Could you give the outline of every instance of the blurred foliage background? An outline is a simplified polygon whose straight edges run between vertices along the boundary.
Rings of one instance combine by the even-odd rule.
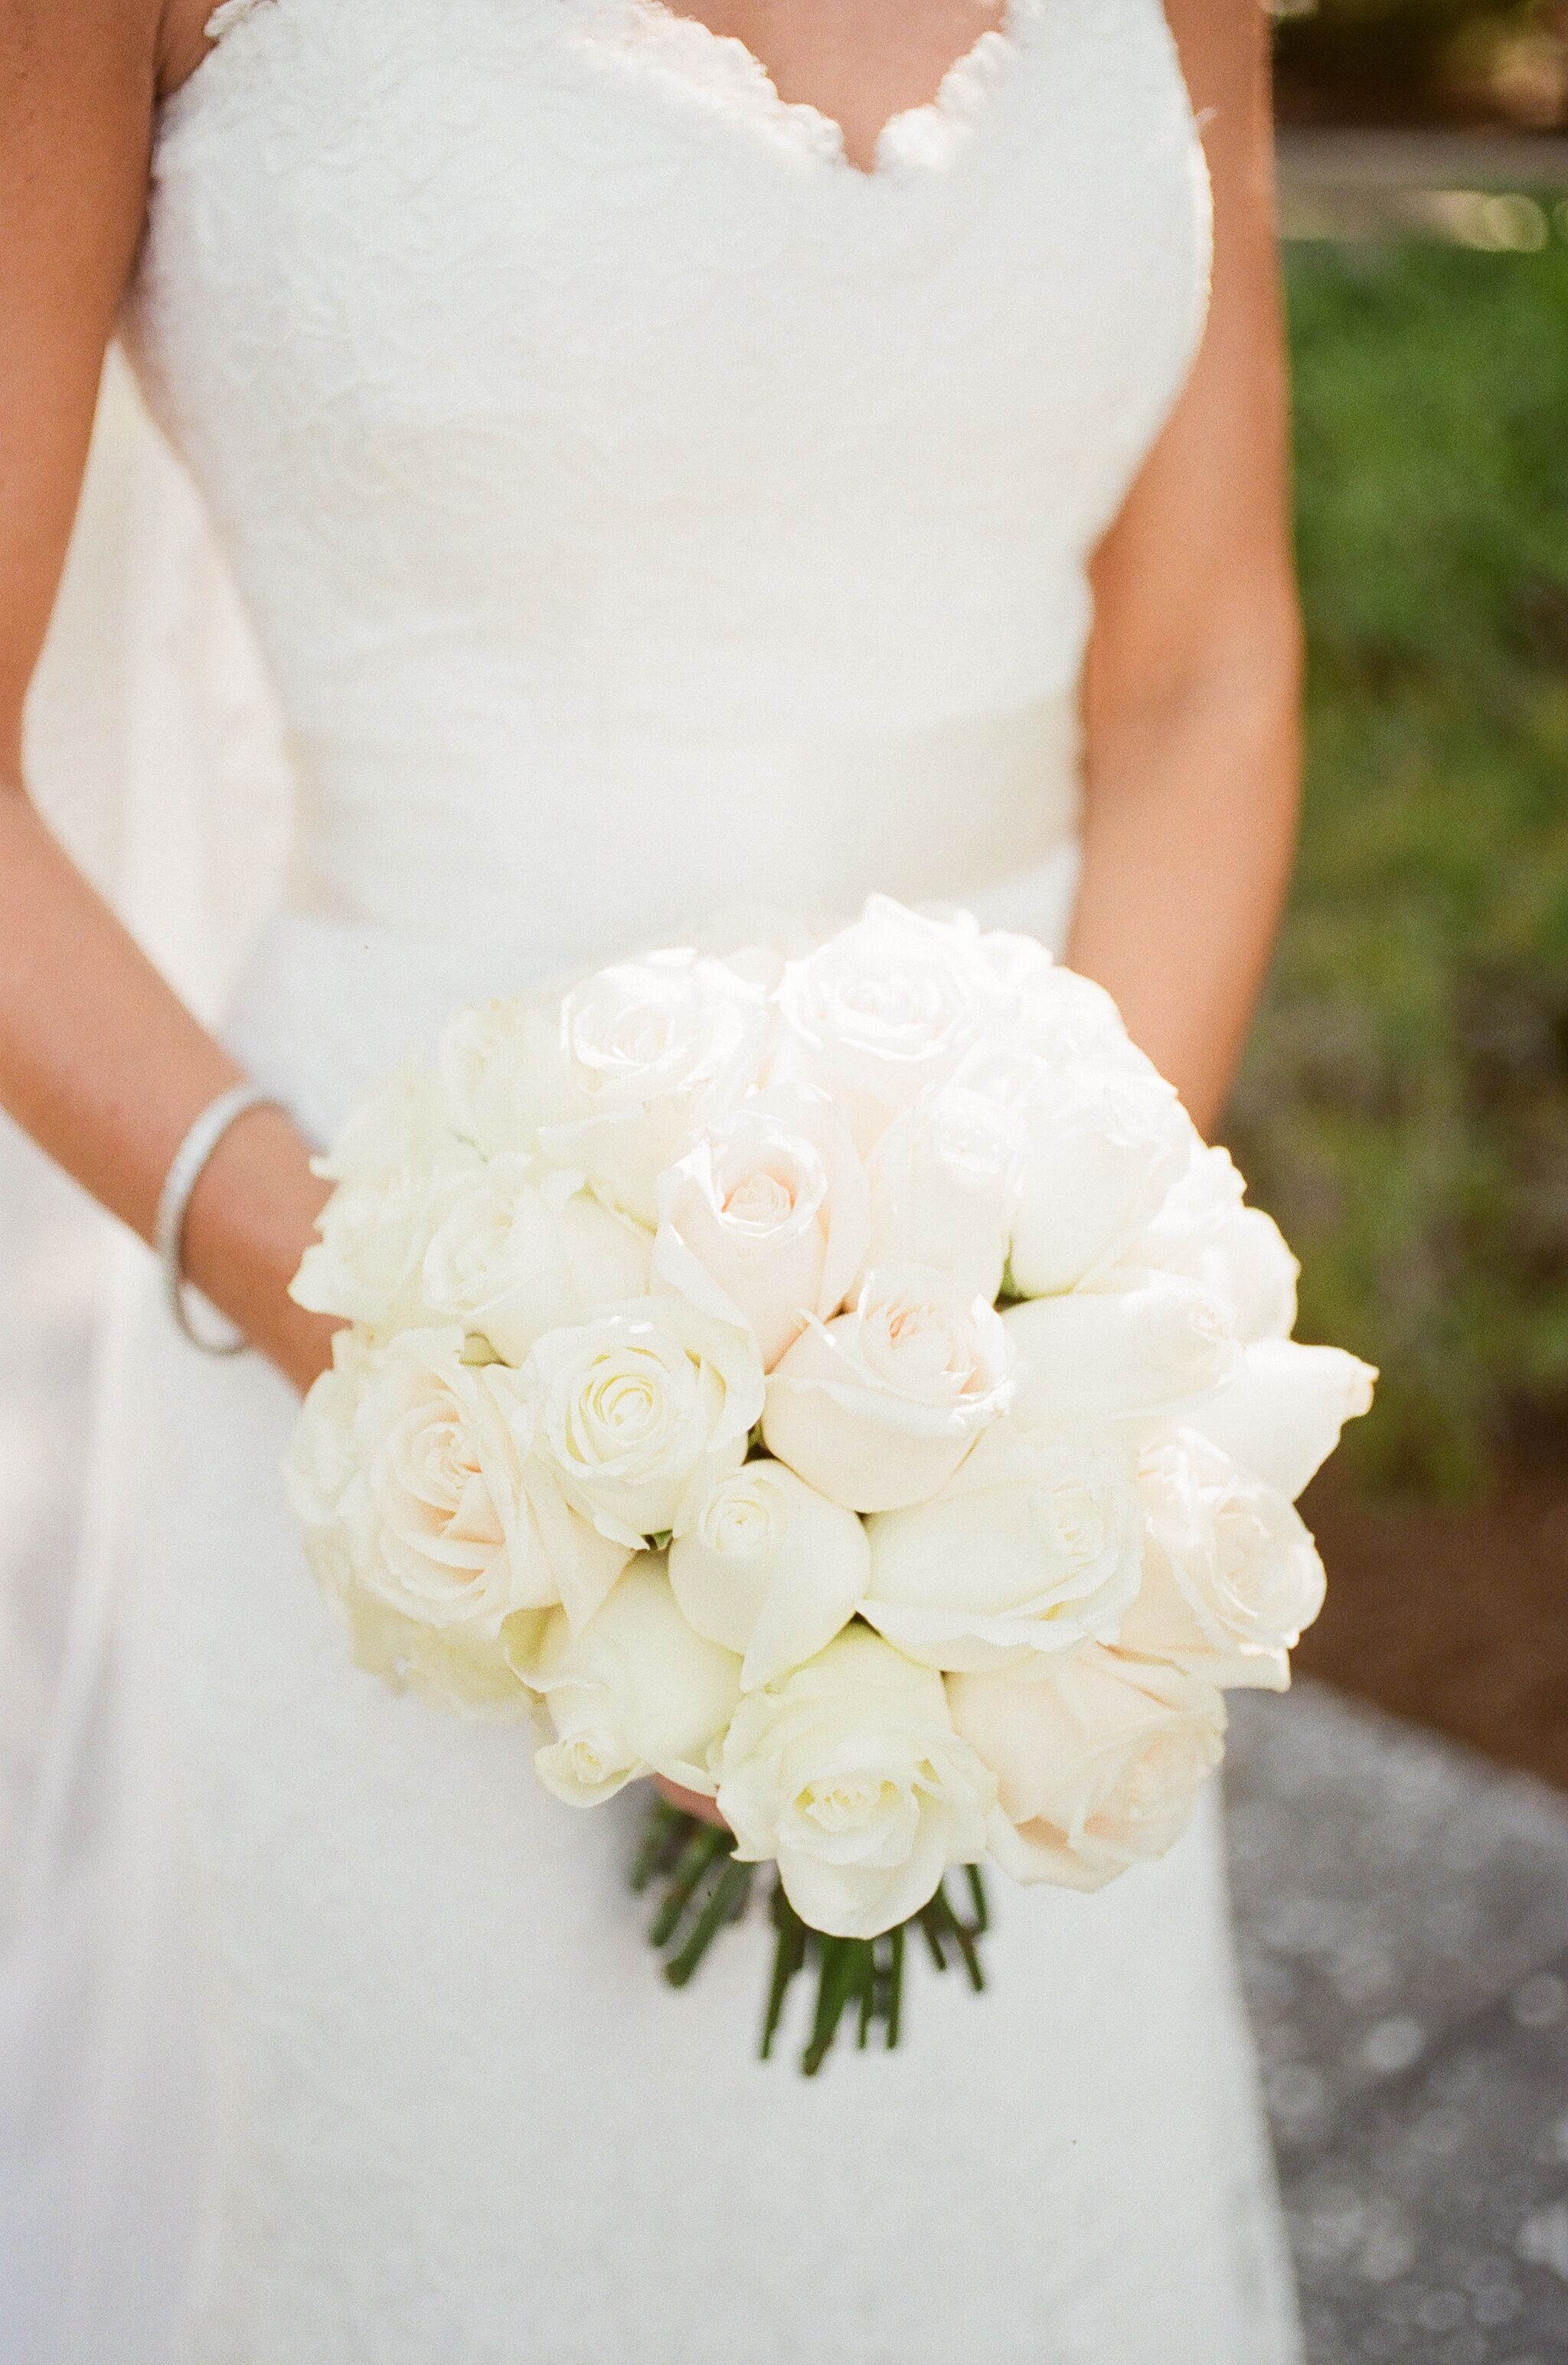
[[[1568,1440],[1568,205],[1543,192],[1535,252],[1487,252],[1393,238],[1286,250],[1295,375],[1300,558],[1309,639],[1309,767],[1301,869],[1282,949],[1229,1129],[1257,1197],[1277,1213],[1304,1258],[1303,1332],[1355,1345],[1385,1373],[1376,1416],[1350,1432],[1348,1457],[1373,1486],[1460,1492],[1484,1484],[1531,1440]],[[1317,15],[1281,26],[1282,58],[1372,62],[1363,91],[1379,92],[1397,56],[1437,82],[1465,51],[1459,36],[1539,24],[1552,11],[1446,0],[1326,0]]]
[[[1568,6],[1563,0],[1272,0],[1281,20],[1277,44],[1280,113],[1286,119],[1332,122],[1493,121],[1551,129],[1568,121]]]

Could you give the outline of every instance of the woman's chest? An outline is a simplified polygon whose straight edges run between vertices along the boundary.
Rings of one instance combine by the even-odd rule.
[[[745,52],[644,0],[252,0],[165,116],[132,330],[145,381],[254,578],[320,581],[335,552],[444,589],[460,607],[482,583],[511,636],[534,630],[537,603],[659,603],[673,584],[700,577],[770,611],[795,596],[807,614],[824,577],[883,601],[911,554],[954,603],[1033,613],[1108,519],[1185,372],[1204,314],[1209,227],[1201,152],[1159,0],[1012,0],[1005,33],[882,138],[874,175],[854,169],[821,112],[786,104]]]
[[[167,115],[158,151],[141,308],[188,364],[228,353],[241,371],[299,370],[415,416],[454,406],[488,413],[568,398],[585,411],[699,406],[814,387],[819,416],[872,382],[883,398],[913,374],[949,392],[967,375],[994,417],[1053,394],[1092,402],[1184,354],[1203,295],[1206,230],[1201,161],[1159,0],[1011,0],[1005,29],[962,58],[935,100],[889,123],[871,174],[848,164],[827,116],[785,101],[743,47],[642,0],[252,0]]]

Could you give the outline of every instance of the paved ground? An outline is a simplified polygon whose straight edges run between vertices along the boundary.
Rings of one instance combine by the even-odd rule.
[[[1409,2365],[1553,2365],[1568,2352],[1568,1804],[1556,1792],[1318,1685],[1303,1683],[1288,1700],[1238,1698],[1230,1773],[1233,1880],[1247,1984],[1262,2056],[1315,2365],[1409,2359]]]
[[[1306,1683],[1287,1700],[1238,1699],[1231,1770],[1234,1877],[1246,1978],[1259,2032],[1310,2331],[1312,2365],[1356,2365],[1385,2359],[1428,2365],[1553,2365],[1568,2349],[1568,1800],[1413,1727]],[[0,1123],[0,1906],[3,1902],[48,1673],[58,1643],[59,1573],[69,1558],[84,1424],[85,1349],[96,1221]]]
[[[1287,238],[1374,239],[1415,234],[1496,252],[1537,248],[1564,230],[1559,194],[1568,188],[1568,138],[1527,134],[1443,132],[1417,133],[1320,130],[1284,131],[1279,142],[1282,223]]]

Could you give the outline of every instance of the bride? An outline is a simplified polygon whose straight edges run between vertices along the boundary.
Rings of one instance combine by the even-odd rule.
[[[325,1194],[306,1160],[355,1092],[461,997],[515,987],[749,902],[846,913],[871,888],[1036,930],[1106,986],[1203,1126],[1219,1117],[1288,875],[1296,781],[1296,681],[1262,11],[1247,0],[0,0],[0,1099],[125,1223],[167,1248],[254,1351],[215,1362],[168,1321],[142,1383],[159,1436],[139,1558],[151,1594],[154,1689],[180,1782],[207,2124],[182,2318],[146,2334],[146,2354],[230,2365],[1285,2365],[1300,2354],[1209,1817],[1167,1858],[1100,1894],[1008,1892],[983,2009],[924,1981],[905,2053],[842,2060],[814,2087],[750,2058],[763,1931],[736,1931],[690,2000],[655,1980],[620,1885],[624,1827],[566,1817],[537,1788],[515,1732],[450,1721],[357,1674],[307,1573],[277,1474],[297,1394],[327,1361],[329,1328],[286,1295]],[[291,875],[218,1039],[202,1030],[71,866],[23,793],[20,714],[64,555],[106,345],[117,331],[204,497],[255,628],[286,722],[297,801]],[[160,2129],[155,2097],[140,2147],[99,2162],[97,2205],[131,2226]],[[127,2357],[138,2295],[84,2258],[100,2312],[84,2354]]]

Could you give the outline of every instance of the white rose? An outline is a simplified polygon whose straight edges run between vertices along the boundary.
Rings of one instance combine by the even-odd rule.
[[[1131,1449],[1045,1430],[1025,1431],[1004,1420],[982,1437],[946,1489],[929,1502],[874,1518],[868,1524],[872,1576],[861,1614],[893,1644],[914,1659],[946,1671],[1000,1668],[1114,1636],[1140,1584],[1143,1518]]]
[[[480,1170],[473,1150],[454,1142],[432,1156],[338,1185],[317,1220],[318,1240],[307,1249],[288,1293],[302,1306],[379,1329],[427,1325],[438,1317],[423,1294],[423,1261],[428,1246],[454,1197]]]
[[[762,997],[727,964],[683,947],[658,951],[598,970],[571,991],[560,1006],[561,1051],[573,1084],[597,1110],[640,1109],[674,1096],[688,1096],[715,1083],[748,1082],[761,1037]]]
[[[767,1055],[770,1014],[762,993],[729,964],[686,950],[664,950],[598,971],[574,989],[560,1005],[555,1048],[558,1086],[572,1106],[569,1120],[543,1128],[540,1147],[555,1162],[578,1168],[616,1204],[648,1227],[657,1224],[657,1180],[702,1126],[720,1118],[758,1081]]]
[[[660,1176],[655,1195],[659,1222],[653,1260],[662,1281],[714,1317],[752,1329],[767,1369],[775,1364],[812,1317],[826,1318],[840,1308],[861,1267],[868,1232],[866,1180],[843,1117],[825,1096],[800,1087],[755,1093],[701,1133],[684,1157]]]
[[[775,1073],[816,1083],[843,1105],[860,1149],[868,1149],[890,1118],[931,1085],[947,1079],[985,1030],[1008,1010],[1008,997],[980,947],[979,931],[971,918],[941,921],[914,913],[885,897],[872,896],[860,919],[784,971],[776,1000],[785,1026]]]
[[[690,1790],[711,1796],[714,1787],[708,1758],[739,1700],[739,1659],[695,1633],[676,1604],[661,1558],[644,1553],[630,1566],[595,1617],[577,1633],[558,1612],[548,1621],[538,1645],[524,1664],[528,1680],[541,1696],[555,1738],[535,1754],[535,1768],[546,1788],[569,1805],[598,1805],[636,1778],[657,1773]]]
[[[721,960],[766,995],[773,994],[790,961],[806,957],[820,940],[797,914],[767,905],[734,905],[712,914],[692,933],[691,942],[700,954]]]
[[[411,1052],[353,1105],[327,1153],[311,1160],[312,1172],[333,1182],[369,1182],[401,1168],[427,1162],[454,1144],[441,1088],[435,1075]]]
[[[993,1303],[1001,1290],[1019,1193],[1018,1130],[1004,1110],[986,1095],[954,1083],[936,1086],[890,1124],[869,1157],[870,1238],[866,1269],[913,1263],[943,1270],[963,1293]]]
[[[1226,1388],[1189,1416],[1190,1422],[1231,1457],[1294,1502],[1334,1449],[1345,1422],[1370,1410],[1376,1370],[1342,1350],[1265,1337],[1248,1347]]]
[[[806,1331],[770,1374],[762,1431],[769,1451],[831,1499],[860,1512],[891,1510],[926,1498],[946,1485],[981,1431],[1006,1412],[1014,1393],[1013,1357],[1006,1333],[992,1306],[955,1292],[945,1275],[917,1267],[897,1267],[869,1276],[853,1311]]]
[[[1290,1652],[1323,1606],[1325,1574],[1311,1534],[1286,1497],[1249,1474],[1196,1432],[1183,1431],[1146,1452],[1139,1475],[1148,1532],[1142,1585],[1122,1624],[1118,1648],[1125,1653],[1169,1662],[1219,1687],[1287,1688]]]
[[[647,1289],[651,1244],[648,1233],[601,1204],[570,1174],[555,1172],[534,1181],[527,1158],[513,1154],[494,1158],[454,1191],[424,1255],[422,1295],[439,1317],[480,1331],[507,1362],[520,1364],[543,1332],[578,1322],[608,1305],[640,1296]]]
[[[515,1719],[527,1711],[531,1696],[514,1670],[513,1653],[526,1644],[542,1613],[535,1609],[513,1609],[499,1620],[432,1624],[397,1609],[363,1582],[342,1503],[360,1468],[360,1442],[355,1425],[362,1393],[378,1368],[376,1353],[355,1333],[344,1329],[334,1336],[334,1365],[316,1381],[302,1408],[283,1467],[287,1491],[305,1529],[306,1550],[315,1574],[345,1619],[354,1664],[399,1689],[411,1689],[449,1712],[472,1718]]]
[[[378,1368],[379,1353],[361,1333],[344,1328],[332,1334],[330,1366],[318,1376],[304,1398],[283,1460],[282,1472],[290,1504],[308,1532],[339,1530],[342,1498],[359,1464],[353,1426],[359,1398]]]
[[[813,1660],[774,1685],[744,1697],[722,1743],[717,1803],[735,1833],[741,1861],[777,1860],[785,1893],[806,1923],[829,1934],[869,1939],[909,1917],[928,1901],[947,1868],[976,1860],[983,1849],[995,1784],[953,1729],[941,1676],[913,1664],[863,1627],[850,1627]]]
[[[564,1496],[607,1537],[630,1548],[676,1527],[689,1496],[743,1461],[764,1399],[764,1378],[756,1343],[748,1332],[709,1317],[681,1296],[633,1300],[591,1322],[546,1334],[536,1342],[520,1377],[531,1408],[532,1447],[558,1481]]]
[[[578,1112],[561,1068],[558,1045],[558,996],[542,992],[464,1005],[453,1014],[443,1029],[438,1050],[438,1066],[452,1126],[458,1134],[489,1158],[531,1151],[543,1125],[565,1122]]]
[[[1185,1829],[1201,1787],[1222,1757],[1226,1711],[1220,1693],[1171,1667],[1137,1665],[1092,1644],[1051,1664],[1047,1677],[1032,1680],[1008,1674],[958,1675],[946,1683],[955,1727],[998,1777],[999,1796],[990,1826],[990,1850],[1002,1868],[1021,1882],[1043,1881],[1084,1890],[1099,1889],[1128,1866],[1163,1855]]]
[[[1009,938],[1000,933],[982,937],[982,945],[1014,990],[1014,1005],[1007,1034],[1014,1049],[1053,1064],[1072,1064],[1083,1061],[1121,1066],[1141,1077],[1152,1077],[1158,1071],[1130,1040],[1113,996],[1098,983],[1052,960],[1027,939]]]
[[[1238,1369],[1240,1353],[1222,1310],[1206,1292],[1177,1276],[1151,1276],[1142,1285],[1118,1292],[1088,1291],[1029,1301],[1010,1308],[1002,1318],[1024,1370],[1015,1409],[1020,1426],[1070,1427],[1088,1422],[1148,1420],[1197,1402],[1224,1385]]]
[[[819,1653],[849,1621],[868,1585],[869,1554],[865,1528],[857,1516],[822,1496],[777,1461],[755,1460],[722,1476],[689,1503],[669,1549],[669,1579],[685,1615],[698,1632],[744,1656],[742,1684],[747,1691],[772,1680]]]
[[[1243,1203],[1245,1186],[1227,1152],[1221,1148],[1202,1148],[1143,1234],[1126,1250],[1126,1265],[1180,1272],[1204,1287],[1225,1308],[1243,1345],[1266,1337],[1287,1338],[1294,1326],[1299,1265],[1271,1216]]]
[[[1036,936],[994,928],[981,932],[979,941],[979,951],[1007,996],[1010,1008],[1017,1014],[1034,999],[1045,1003],[1056,992],[1058,980],[1065,976],[1071,981],[1076,974],[1060,969],[1049,948]]]
[[[1114,1264],[1142,1230],[1191,1160],[1196,1135],[1173,1091],[1150,1070],[1144,1073],[1103,1061],[1037,1062],[1015,1077],[1014,1112],[1020,1133],[1020,1194],[1012,1228],[1009,1281],[1014,1295],[1039,1297],[1077,1288]]]
[[[517,1374],[498,1365],[473,1371],[458,1362],[462,1333],[455,1330],[403,1332],[371,1354],[353,1387],[347,1442],[353,1467],[338,1502],[337,1517],[357,1584],[390,1608],[430,1627],[471,1625],[494,1633],[510,1611],[565,1603],[579,1621],[596,1608],[628,1556],[565,1505],[550,1476],[527,1452],[528,1418]],[[333,1419],[342,1418],[343,1398],[323,1398]]]
[[[399,1692],[409,1691],[445,1713],[469,1721],[512,1722],[525,1718],[535,1707],[535,1696],[517,1667],[536,1646],[537,1634],[546,1619],[562,1613],[528,1608],[511,1613],[494,1634],[472,1627],[434,1628],[401,1616],[362,1589],[353,1588],[340,1601],[347,1621],[350,1654],[355,1664]]]

